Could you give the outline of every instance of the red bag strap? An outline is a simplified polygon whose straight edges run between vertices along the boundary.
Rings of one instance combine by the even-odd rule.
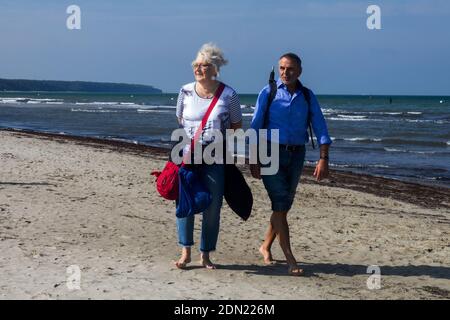
[[[194,137],[191,141],[191,146],[189,152],[186,156],[189,157],[192,152],[193,152],[195,143],[198,139],[204,128],[209,117],[211,113],[218,101],[225,87],[224,83],[220,83],[208,108],[202,120],[201,124],[196,131],[194,135]],[[184,160],[181,164],[182,167],[184,164]]]

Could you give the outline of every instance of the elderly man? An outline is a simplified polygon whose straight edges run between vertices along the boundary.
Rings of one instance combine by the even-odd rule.
[[[269,98],[272,89],[269,85],[262,89],[258,97],[251,125],[254,130],[268,129],[267,139],[271,140],[270,129],[279,129],[279,140],[276,145],[279,149],[279,171],[273,175],[263,175],[262,179],[271,201],[273,212],[271,216],[268,230],[264,241],[259,250],[263,256],[265,263],[272,263],[271,247],[277,235],[281,249],[282,249],[289,267],[288,271],[290,275],[298,276],[303,274],[303,270],[298,267],[297,262],[291,250],[287,214],[291,207],[294,199],[297,186],[302,172],[305,155],[305,145],[309,140],[307,129],[310,121],[320,147],[320,158],[313,173],[318,181],[328,176],[328,153],[331,140],[328,134],[326,123],[315,95],[310,90],[303,87],[299,80],[302,70],[301,60],[296,54],[288,53],[280,57],[278,67],[280,77],[276,84],[276,93],[271,104]],[[261,164],[250,164],[250,168],[253,178],[261,179]]]

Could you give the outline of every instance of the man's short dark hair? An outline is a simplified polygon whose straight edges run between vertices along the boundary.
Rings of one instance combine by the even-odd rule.
[[[278,59],[280,60],[284,58],[287,58],[295,61],[299,67],[300,68],[302,68],[302,62],[299,56],[294,53],[290,52],[285,54],[284,54]]]

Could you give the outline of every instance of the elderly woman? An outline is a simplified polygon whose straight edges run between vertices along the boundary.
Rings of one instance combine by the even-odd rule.
[[[195,82],[184,85],[181,89],[178,97],[176,113],[179,123],[185,130],[188,137],[192,139],[204,116],[221,82],[217,80],[220,68],[227,63],[220,48],[209,43],[203,45],[198,52],[196,58],[192,63]],[[200,178],[212,195],[212,203],[202,214],[200,249],[201,254],[200,261],[203,266],[209,269],[216,269],[210,258],[210,252],[215,250],[219,232],[220,214],[224,191],[224,163],[207,164],[203,163],[195,165]],[[226,85],[205,126],[199,142],[204,146],[214,142],[214,131],[219,129],[225,138],[225,129],[237,129],[242,127],[242,117],[239,99],[235,91],[230,87]],[[194,216],[183,218],[177,218],[177,227],[179,243],[182,247],[181,258],[174,264],[179,268],[184,268],[191,260],[191,248],[193,244]]]

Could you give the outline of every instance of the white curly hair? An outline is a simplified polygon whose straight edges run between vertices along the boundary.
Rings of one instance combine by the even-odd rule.
[[[196,60],[200,58],[208,63],[210,63],[214,66],[217,73],[218,74],[221,67],[227,64],[228,62],[224,57],[223,51],[217,46],[214,44],[210,42],[210,43],[203,44],[201,48],[199,50],[196,57]],[[194,64],[195,62],[196,61],[191,62]]]

